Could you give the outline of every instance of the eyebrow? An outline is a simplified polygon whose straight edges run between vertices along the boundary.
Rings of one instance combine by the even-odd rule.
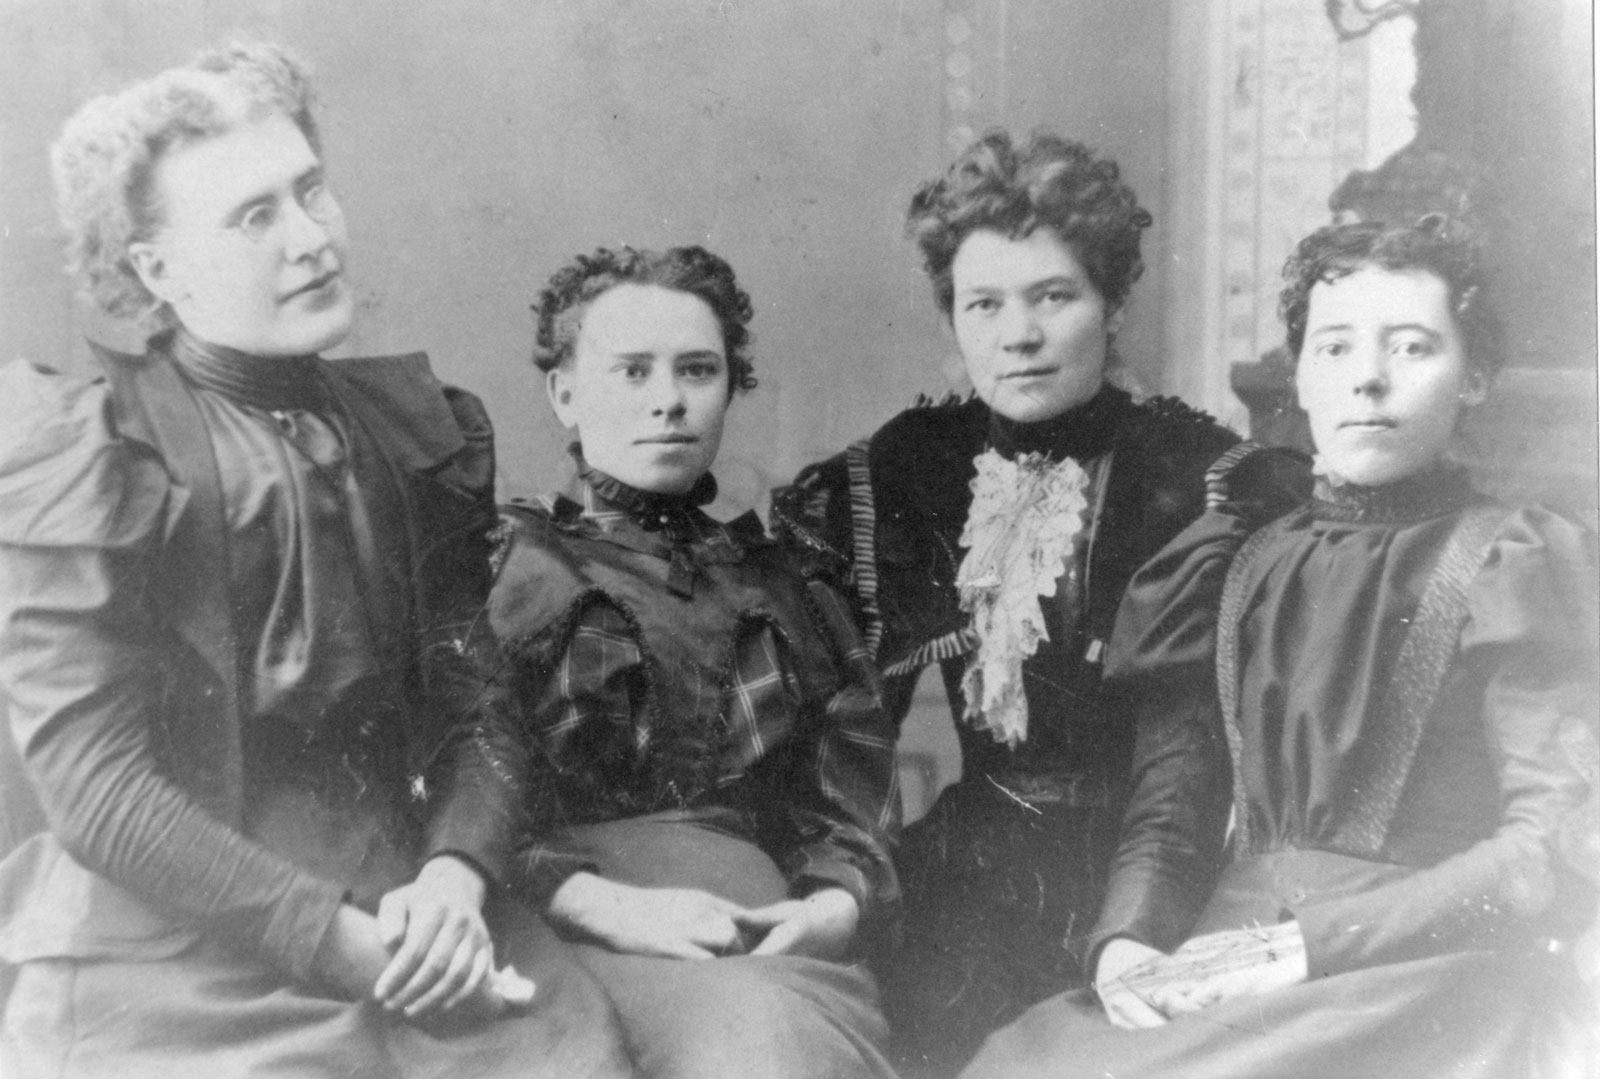
[[[721,353],[710,349],[696,349],[683,352],[672,353],[668,358],[673,359],[696,358],[712,358],[720,361],[726,359]],[[653,361],[659,357],[657,353],[646,350],[613,353],[614,359],[621,361]]]
[[[1057,274],[1026,283],[1021,286],[1021,291],[1033,291],[1051,286],[1060,285],[1076,287],[1081,284],[1081,278],[1062,274]],[[980,283],[957,290],[959,294],[965,294],[1008,291],[1006,286]]]

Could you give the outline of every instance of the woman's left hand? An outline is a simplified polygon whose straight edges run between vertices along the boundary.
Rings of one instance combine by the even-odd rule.
[[[858,903],[848,891],[837,887],[827,887],[798,900],[787,900],[764,907],[751,909],[734,916],[741,929],[761,939],[749,954],[756,955],[792,954],[825,959],[837,959],[847,951],[854,938],[860,915]]]
[[[1152,963],[1142,996],[1169,1018],[1194,1013],[1235,998],[1264,994],[1304,982],[1307,977],[1307,963],[1304,939],[1297,922],[1289,921],[1270,926],[1222,931],[1191,939],[1171,955]]]

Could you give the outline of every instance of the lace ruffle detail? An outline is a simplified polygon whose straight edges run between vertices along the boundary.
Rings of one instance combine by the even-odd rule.
[[[962,610],[970,614],[979,645],[963,679],[966,720],[1013,746],[1026,739],[1029,719],[1022,673],[1023,662],[1049,637],[1038,600],[1055,594],[1058,579],[1084,526],[1090,480],[1085,470],[1071,457],[1056,463],[1033,452],[1010,461],[991,448],[975,459],[977,473],[971,484],[973,499],[959,543],[967,550],[956,579]]]

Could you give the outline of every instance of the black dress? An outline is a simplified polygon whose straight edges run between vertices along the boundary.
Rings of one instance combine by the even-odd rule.
[[[774,522],[793,544],[834,552],[852,565],[857,606],[886,681],[892,712],[903,721],[919,674],[930,662],[940,665],[962,751],[963,772],[923,819],[909,826],[898,858],[906,909],[904,943],[879,964],[901,1069],[917,1073],[952,1072],[970,1057],[986,1034],[1047,995],[1083,983],[1079,948],[1100,901],[1125,799],[1132,730],[1121,705],[1104,692],[1100,675],[1114,612],[1135,569],[1202,511],[1207,467],[1238,441],[1235,435],[1172,398],[1137,402],[1109,385],[1084,405],[1041,425],[1012,425],[975,400],[910,409],[846,452],[809,469],[774,498]],[[982,658],[983,641],[957,587],[981,460],[985,473],[1017,467],[1035,478],[1065,462],[1077,462],[1069,532],[1053,594],[1034,599],[1045,636],[1020,666],[1028,718],[1026,736],[1012,745],[963,717],[969,710],[963,679]],[[1260,471],[1268,498],[1297,468],[1272,457]],[[1004,511],[988,525],[1005,529]]]
[[[1571,967],[1543,947],[1549,938],[1569,935],[1593,914],[1593,892],[1562,854],[1592,832],[1597,662],[1594,539],[1569,522],[1538,510],[1479,509],[1488,539],[1464,551],[1464,621],[1442,630],[1445,662],[1431,704],[1407,702],[1431,643],[1407,641],[1459,517],[1481,503],[1459,473],[1444,471],[1378,490],[1320,486],[1317,499],[1271,527],[1238,570],[1237,608],[1222,587],[1251,523],[1227,505],[1207,513],[1135,577],[1118,622],[1112,682],[1127,687],[1139,715],[1138,782],[1095,942],[1122,934],[1167,952],[1198,934],[1295,919],[1306,940],[1309,981],[1260,996],[1238,998],[1147,1031],[1113,1029],[1088,990],[1047,1000],[989,1041],[969,1076],[1522,1076],[1541,1062],[1577,1066],[1586,1023]],[[1225,719],[1217,686],[1218,625],[1236,625],[1236,715]],[[1230,861],[1214,876],[1230,812],[1235,826]]]

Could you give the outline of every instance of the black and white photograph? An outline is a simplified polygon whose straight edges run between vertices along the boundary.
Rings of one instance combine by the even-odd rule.
[[[0,1079],[1598,1079],[1600,1056],[1600,400],[1593,3],[1563,0],[0,0]]]

